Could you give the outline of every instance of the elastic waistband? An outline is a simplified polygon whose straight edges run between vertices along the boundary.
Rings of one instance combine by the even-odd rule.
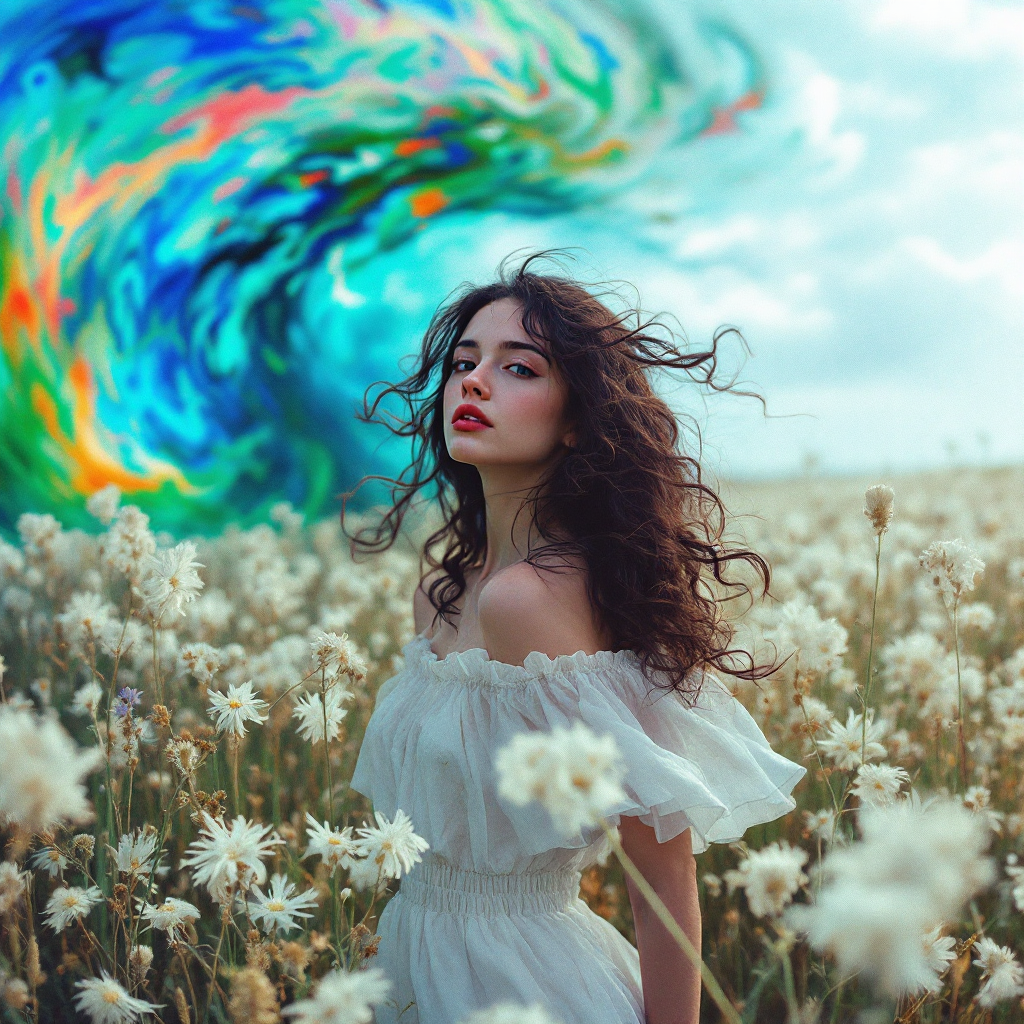
[[[504,874],[484,873],[458,869],[444,861],[427,859],[415,867],[412,873],[402,878],[400,885],[401,898],[430,910],[466,915],[501,916],[564,911],[578,898],[581,874],[578,870],[568,869],[526,874]]]

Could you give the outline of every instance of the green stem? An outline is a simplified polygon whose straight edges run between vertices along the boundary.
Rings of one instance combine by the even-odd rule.
[[[867,712],[872,680],[872,669],[878,589],[880,574],[880,554],[883,531],[878,533],[876,553],[876,568],[873,597],[868,661],[864,695],[862,699],[862,737],[861,764],[865,762]]]
[[[958,784],[962,789],[966,789],[968,771],[966,746],[964,731],[964,717],[958,630],[958,597],[954,597],[953,614],[954,636],[954,643],[957,673],[958,697],[958,752],[957,756],[958,764]]]
[[[724,1019],[731,1024],[743,1024],[740,1016],[728,999],[711,971],[703,961],[699,953],[659,896],[625,852],[615,831],[602,821],[602,826],[617,857],[628,875],[692,964],[699,970],[700,976],[711,997],[718,1007]]]

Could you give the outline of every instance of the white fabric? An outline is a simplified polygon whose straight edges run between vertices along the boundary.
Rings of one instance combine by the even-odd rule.
[[[676,693],[655,688],[644,678],[637,655],[628,651],[550,657],[533,651],[521,667],[491,660],[481,648],[437,658],[422,634],[404,647],[405,667],[380,688],[350,785],[390,819],[401,808],[431,847],[384,909],[377,926],[381,939],[376,962],[393,981],[398,1007],[414,1002],[400,1017],[389,1007],[377,1007],[376,1024],[457,1024],[470,1013],[503,1000],[542,1004],[564,1024],[644,1024],[638,952],[611,924],[592,912],[578,896],[580,874],[608,845],[598,825],[565,840],[538,804],[518,808],[497,796],[492,758],[517,733],[581,721],[599,733],[611,733],[624,757],[626,799],[613,809],[608,821],[617,826],[621,815],[637,815],[664,842],[691,828],[694,851],[740,838],[750,825],[771,821],[796,807],[790,793],[807,770],[774,752],[747,711],[714,676],[707,672],[696,707],[688,707]]]

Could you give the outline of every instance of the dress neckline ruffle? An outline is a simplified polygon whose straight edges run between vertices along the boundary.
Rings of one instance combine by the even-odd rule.
[[[541,677],[570,672],[624,669],[640,670],[640,659],[633,650],[601,651],[590,654],[580,651],[570,655],[558,655],[553,658],[535,650],[526,656],[522,665],[515,665],[489,658],[486,648],[475,648],[451,653],[440,659],[431,648],[431,639],[420,633],[402,649],[407,658],[413,651],[425,667],[436,678],[453,679],[496,686],[524,685]]]

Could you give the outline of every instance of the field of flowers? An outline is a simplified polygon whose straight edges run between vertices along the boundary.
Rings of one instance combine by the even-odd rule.
[[[336,521],[307,524],[288,506],[275,507],[269,524],[192,542],[152,533],[145,516],[110,488],[90,499],[97,532],[66,531],[49,515],[24,515],[12,543],[0,543],[0,1011],[11,1021],[88,1019],[100,1024],[139,1020],[366,1023],[390,989],[375,961],[374,923],[399,879],[424,852],[413,820],[375,816],[348,784],[378,686],[394,673],[400,648],[413,634],[411,596],[419,575],[414,543],[355,565]],[[759,655],[792,655],[771,679],[756,685],[726,678],[777,749],[810,769],[796,791],[798,811],[698,857],[708,983],[702,1016],[709,1021],[1012,1021],[1023,1013],[1024,811],[1019,763],[1024,740],[1024,468],[959,471],[877,481],[812,479],[726,487],[734,531],[772,564],[774,600],[735,609],[739,642]],[[595,758],[590,787],[564,782],[569,750],[601,739],[569,734],[536,740],[545,783],[531,791],[554,812],[596,821],[616,784],[614,759]],[[623,861],[614,857],[584,874],[582,898],[632,939]],[[557,1024],[550,1010],[504,1007],[472,1017],[472,1024]]]

